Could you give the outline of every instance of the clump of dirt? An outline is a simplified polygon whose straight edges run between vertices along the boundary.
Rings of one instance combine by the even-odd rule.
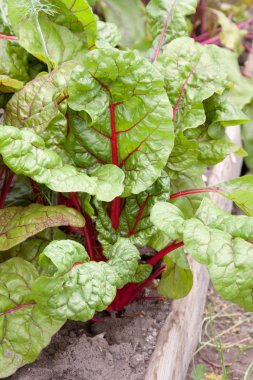
[[[158,334],[170,310],[170,301],[141,301],[128,306],[125,311],[120,317],[114,314],[109,318],[102,316],[103,320],[96,323],[85,323],[67,322],[52,340],[51,344],[43,351],[37,361],[18,370],[16,374],[10,377],[11,380],[73,380],[117,380],[121,379],[128,380],[143,380],[151,356],[155,347]]]

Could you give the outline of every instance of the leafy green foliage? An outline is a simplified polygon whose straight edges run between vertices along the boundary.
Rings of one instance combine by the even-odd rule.
[[[65,206],[44,206],[37,204],[32,204],[27,207],[11,207],[0,210],[0,223],[1,227],[0,232],[0,251],[4,251],[24,241],[30,237],[49,227],[53,227],[71,225],[77,227],[82,227],[85,223],[84,218],[77,211]]]
[[[249,121],[242,108],[252,100],[252,82],[242,76],[237,58],[242,46],[244,33],[239,26],[219,13],[219,22],[223,30],[210,30],[209,16],[200,23],[198,17],[204,12],[199,7],[196,15],[197,0],[151,0],[146,8],[140,0],[69,1],[65,0],[9,0],[1,2],[0,19],[2,59],[0,65],[0,103],[4,110],[0,130],[0,378],[9,376],[19,367],[33,361],[67,319],[87,321],[100,311],[120,311],[139,296],[140,292],[155,279],[159,278],[157,291],[163,296],[177,299],[188,294],[194,281],[187,255],[206,266],[215,287],[225,298],[249,310],[253,310],[252,290],[253,220],[250,216],[233,216],[220,210],[210,201],[207,192],[215,191],[232,200],[249,215],[253,214],[252,176],[248,176],[223,183],[211,188],[205,188],[203,174],[207,167],[220,162],[231,153],[244,156],[246,152],[227,138],[226,127]],[[214,31],[214,40],[219,41],[237,53],[209,44]]]

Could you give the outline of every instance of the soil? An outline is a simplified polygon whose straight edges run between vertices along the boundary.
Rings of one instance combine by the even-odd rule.
[[[37,361],[18,370],[16,374],[10,377],[11,380],[118,380],[143,380],[151,356],[157,341],[157,336],[170,310],[170,303],[166,301],[139,301],[127,307],[124,313],[120,316],[114,314],[110,317],[96,316],[102,320],[96,323],[85,323],[67,322],[52,340],[50,345],[43,351]]]
[[[253,313],[248,312],[230,303],[225,301],[210,287],[208,296],[204,319],[203,329],[201,342],[198,348],[199,352],[195,355],[186,380],[196,379],[201,380],[209,379],[218,380],[243,380],[246,370],[253,361]],[[202,366],[204,374],[202,376],[193,378],[192,374],[192,370]],[[253,380],[253,374],[246,380]]]

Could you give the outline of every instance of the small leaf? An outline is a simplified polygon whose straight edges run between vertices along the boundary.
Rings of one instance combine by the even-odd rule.
[[[191,289],[193,284],[193,275],[189,267],[186,268],[181,266],[177,259],[176,260],[175,255],[180,255],[177,249],[174,256],[174,261],[168,256],[164,257],[163,261],[167,268],[163,273],[157,289],[160,294],[166,297],[174,299],[178,299],[187,296]],[[187,258],[185,257],[187,264]]]
[[[13,207],[2,209],[0,211],[1,228],[0,229],[0,251],[5,251],[18,244],[24,241],[28,238],[39,233],[48,227],[67,226],[69,225],[79,227],[83,227],[85,223],[84,217],[75,210],[64,206],[44,206],[37,204],[33,204],[27,207]]]
[[[138,264],[137,270],[133,277],[132,282],[140,283],[143,282],[151,275],[153,267],[151,265],[145,264],[140,264],[139,266]]]
[[[20,258],[13,258],[4,263],[0,264],[0,286],[1,290],[0,299],[0,378],[4,378],[13,374],[18,368],[35,360],[39,355],[42,349],[48,345],[52,336],[60,329],[64,321],[57,321],[44,314],[34,303],[31,293],[31,286],[38,276],[38,274],[33,265]]]
[[[5,75],[0,75],[0,92],[5,93],[12,93],[18,91],[22,89],[24,85],[22,81],[17,80]]]

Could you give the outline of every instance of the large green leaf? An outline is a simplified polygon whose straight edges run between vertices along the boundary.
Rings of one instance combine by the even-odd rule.
[[[104,163],[113,163],[121,168],[125,173],[125,189],[123,196],[140,193],[152,185],[161,173],[162,169],[165,165],[173,145],[174,136],[171,118],[171,107],[164,89],[162,78],[155,68],[145,59],[138,56],[132,52],[122,52],[115,49],[102,49],[88,53],[84,60],[84,64],[77,67],[72,76],[69,86],[69,95],[68,104],[73,110],[82,112],[70,114],[70,131],[66,148],[76,164],[80,167],[92,170]]]
[[[86,47],[84,42],[77,36],[65,27],[66,26],[59,25],[51,21],[45,16],[40,16],[39,21],[40,25],[46,45],[51,65],[53,67],[59,66],[61,63],[69,61],[69,60],[81,58],[86,52]],[[21,25],[19,31],[19,44],[26,50],[40,60],[46,63],[47,59],[45,54],[45,50],[42,43],[40,35],[38,33],[37,28],[33,20],[25,20]]]
[[[40,262],[44,269],[54,277],[43,276],[36,280],[32,287],[32,294],[39,307],[49,315],[59,319],[63,319],[70,318],[74,320],[86,321],[93,317],[96,311],[102,311],[112,302],[115,297],[117,288],[122,288],[126,283],[131,282],[138,268],[138,261],[140,257],[138,250],[126,239],[119,239],[117,243],[112,248],[108,262],[90,262],[87,254],[83,246],[78,243],[71,241],[58,241],[50,243],[43,252],[40,257]]]
[[[213,45],[204,46],[187,37],[183,37],[175,40],[165,47],[164,53],[157,61],[156,65],[164,76],[166,89],[174,110],[173,114],[177,129],[182,131],[189,128],[195,128],[204,123],[206,119],[203,101],[209,98],[215,93],[221,94],[228,85],[227,76],[227,70],[221,58],[220,48]]]
[[[1,228],[0,229],[0,251],[5,251],[18,244],[30,237],[49,227],[54,227],[68,225],[79,227],[83,227],[85,223],[84,217],[75,210],[64,206],[44,206],[37,204],[33,204],[27,207],[13,207],[2,209],[0,211]]]
[[[154,40],[154,46],[157,46],[162,34],[165,32],[163,42],[165,44],[178,37],[188,36],[189,32],[189,25],[187,21],[186,17],[195,13],[198,2],[197,0],[151,0],[147,6],[147,10],[148,22],[151,33]]]
[[[101,3],[105,16],[107,22],[108,21],[114,23],[117,25],[121,33],[120,45],[124,46],[128,48],[136,48],[141,50],[145,50],[149,46],[150,42],[150,38],[147,31],[146,22],[146,12],[141,0],[103,0]]]
[[[46,315],[35,305],[31,293],[31,286],[38,276],[38,274],[33,265],[20,258],[14,258],[4,263],[0,264],[0,356],[0,378],[8,377],[14,373],[18,368],[35,360],[39,355],[42,349],[48,345],[52,336],[57,332],[62,325],[64,321],[57,321]]]
[[[31,178],[38,183],[43,183],[52,190],[58,192],[86,192],[92,195],[96,195],[99,200],[110,201],[122,193],[123,189],[124,174],[121,169],[113,165],[106,165],[102,166],[94,173],[93,177],[89,177],[88,175],[71,165],[63,164],[62,160],[58,154],[54,151],[46,148],[44,140],[31,130],[27,128],[20,129],[10,126],[0,126],[0,152],[6,165],[16,174],[22,174]]]
[[[186,223],[184,234],[184,242],[187,250],[197,262],[204,264],[207,268],[212,282],[216,290],[226,299],[250,311],[253,311],[253,280],[252,276],[253,266],[253,247],[251,243],[240,238],[234,238],[228,233],[219,229],[212,228],[204,225],[200,220],[192,219]]]

